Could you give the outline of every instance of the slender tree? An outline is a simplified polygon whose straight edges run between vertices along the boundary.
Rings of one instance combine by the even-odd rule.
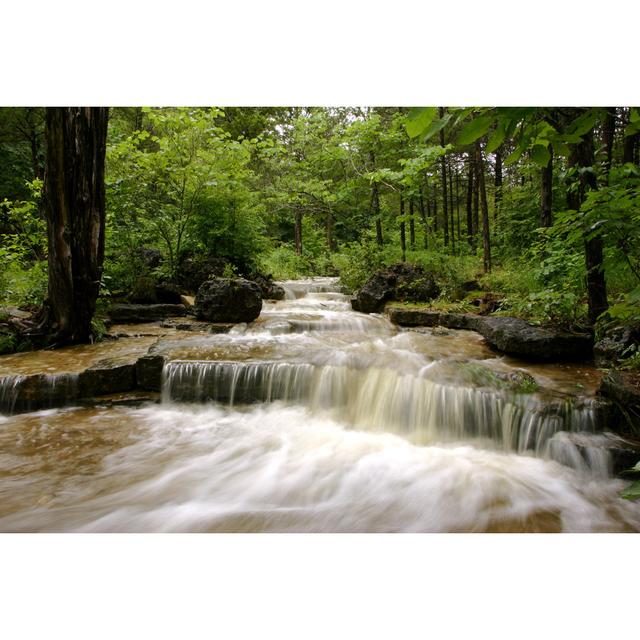
[[[485,184],[484,171],[484,165],[481,146],[478,140],[475,147],[476,151],[476,165],[478,169],[478,184],[482,210],[483,244],[483,263],[484,273],[491,272],[491,258],[490,235],[489,222],[488,207]]]
[[[448,216],[447,193],[447,165],[444,153],[441,158],[441,176],[442,190],[444,230],[444,245],[448,247],[449,241],[449,225]],[[443,148],[445,147],[445,143],[444,126],[440,131],[440,143]],[[441,119],[444,117],[444,107],[439,107],[439,115]]]
[[[550,156],[547,166],[541,169],[541,200],[539,224],[540,227],[551,227],[553,223],[552,211],[553,197],[552,189],[553,177],[553,151],[551,147],[549,148]]]

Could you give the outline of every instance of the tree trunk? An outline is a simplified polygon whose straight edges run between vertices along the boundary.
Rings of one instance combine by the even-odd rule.
[[[402,256],[402,262],[406,262],[406,227],[404,219],[404,199],[402,193],[400,193],[400,240]]]
[[[474,182],[474,162],[470,150],[468,153],[468,171],[467,188],[466,209],[467,231],[467,239],[470,246],[473,247],[474,243],[473,202]]]
[[[425,209],[425,200],[423,192],[423,186],[421,183],[420,187],[419,200],[419,206],[420,218],[423,225],[424,235],[424,249],[428,249],[428,222],[427,213],[429,205],[428,194],[427,195],[427,209]]]
[[[502,188],[503,184],[502,165],[502,155],[499,149],[495,153],[495,176],[494,183],[495,187],[494,200],[494,222],[497,219],[502,200]]]
[[[588,303],[588,314],[590,323],[594,324],[600,314],[607,310],[608,306],[605,277],[603,265],[603,241],[601,236],[588,238],[586,229],[584,242],[585,250],[586,280]],[[582,142],[572,145],[568,161],[568,166],[580,168],[594,167],[594,156],[593,133],[590,132],[582,136]],[[567,200],[570,208],[579,211],[581,206],[584,201],[587,189],[597,189],[597,179],[593,172],[583,171],[579,174],[577,188],[569,189]]]
[[[550,154],[550,158],[547,166],[541,169],[541,201],[539,227],[551,227],[553,223],[552,212],[553,196],[552,192],[553,178],[553,149],[549,146]]]
[[[329,210],[326,214],[325,223],[327,246],[330,253],[336,251],[335,237],[333,233],[334,223],[333,213]]]
[[[55,343],[75,343],[90,342],[92,335],[91,323],[95,310],[103,268],[105,220],[105,197],[104,170],[108,116],[108,108],[66,107],[62,108],[47,108],[45,133],[46,145],[46,162],[43,203],[47,218],[48,238],[48,291],[45,322],[51,338]]]
[[[412,195],[409,200],[409,220],[410,242],[410,247],[412,251],[415,250],[415,232],[414,209],[414,199]]]
[[[624,136],[623,147],[623,163],[637,163],[636,152],[636,148],[638,141],[640,138],[640,133],[636,133],[629,136]],[[628,113],[627,122],[630,115],[630,109],[628,109]]]
[[[295,252],[298,256],[302,254],[302,212],[298,210],[295,213],[294,237],[295,241]]]
[[[448,168],[448,176],[449,198],[450,220],[450,235],[452,247],[452,252],[455,256],[456,250],[455,225],[454,214],[453,187],[452,171],[451,167],[451,163],[449,163]]]
[[[441,176],[442,188],[444,231],[444,245],[447,246],[449,242],[449,227],[448,216],[447,193],[447,176],[446,158],[444,154],[441,158]],[[444,128],[440,130],[440,144],[444,149],[445,143]],[[444,107],[439,107],[439,116],[442,120],[444,116]]]
[[[372,210],[375,221],[376,233],[376,241],[379,246],[383,246],[383,240],[382,227],[380,213],[379,186],[377,182],[372,182]],[[370,160],[372,164],[372,169],[375,170],[375,155],[373,151],[370,151]]]
[[[491,272],[491,257],[490,238],[489,223],[488,206],[486,194],[483,163],[481,146],[478,140],[476,143],[476,162],[478,170],[478,184],[480,196],[482,212],[483,230],[483,261],[484,273]]]
[[[474,181],[473,188],[474,186],[473,215],[473,224],[474,242],[477,242],[477,236],[479,233],[480,228],[479,215],[479,203],[480,199],[479,186],[480,181],[479,177],[480,173],[480,169],[478,163],[477,155],[476,154],[474,165]]]
[[[608,179],[612,163],[613,148],[614,142],[616,115],[616,107],[608,107],[603,125],[603,142],[605,149],[605,162],[604,166],[605,180],[605,185],[608,184]]]

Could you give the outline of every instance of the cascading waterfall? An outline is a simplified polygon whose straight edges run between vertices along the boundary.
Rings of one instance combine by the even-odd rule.
[[[12,375],[0,377],[0,412],[11,413],[18,411],[27,411],[35,407],[50,407],[63,406],[77,397],[77,389],[79,376],[75,373],[60,373],[56,374]]]
[[[591,402],[585,401],[580,407],[567,398],[549,404],[529,395],[503,392],[489,389],[440,384],[426,378],[387,369],[372,368],[360,370],[342,366],[316,366],[306,363],[268,362],[223,362],[175,361],[167,364],[163,372],[163,401],[201,402],[210,401],[225,403],[231,406],[248,403],[281,401],[306,406],[314,413],[329,412],[332,418],[363,430],[390,431],[403,435],[418,444],[475,438],[491,440],[503,449],[521,452],[530,451],[540,454],[547,452],[547,441],[560,431],[581,432],[595,432],[595,413]]]

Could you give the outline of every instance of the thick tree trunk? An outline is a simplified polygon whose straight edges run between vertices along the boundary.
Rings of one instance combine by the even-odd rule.
[[[294,233],[295,251],[297,255],[302,255],[302,212],[299,210],[295,212],[294,229]]]
[[[402,256],[402,262],[406,262],[406,227],[404,219],[404,199],[402,193],[400,193],[400,240]]]
[[[550,146],[550,158],[547,166],[541,169],[541,201],[539,227],[551,227],[553,223],[552,211],[553,197],[552,191],[553,179],[553,151]]]
[[[48,221],[48,263],[49,269],[47,307],[47,329],[55,343],[74,343],[89,342],[92,336],[91,324],[99,291],[104,259],[105,205],[104,167],[108,118],[108,108],[68,107],[46,109],[46,164],[43,201]]]
[[[476,144],[476,162],[478,169],[478,184],[480,196],[482,212],[483,230],[483,261],[484,273],[491,272],[491,256],[490,237],[489,222],[488,207],[485,184],[484,171],[481,146],[479,140]]]
[[[585,250],[586,282],[587,289],[589,321],[594,324],[600,314],[607,310],[608,306],[605,277],[603,265],[603,241],[601,236],[589,237],[586,229],[584,242]],[[582,142],[571,146],[571,152],[568,159],[568,166],[577,168],[594,167],[594,155],[593,134],[590,132],[582,136]],[[594,172],[583,171],[579,173],[577,188],[569,189],[567,201],[570,208],[578,211],[584,201],[587,189],[597,189],[597,181]]]
[[[477,242],[477,238],[480,229],[479,212],[480,193],[479,190],[480,178],[479,180],[480,170],[478,163],[477,154],[475,154],[474,171],[474,177],[473,186],[474,190],[473,195],[473,224],[474,242]]]
[[[447,192],[447,174],[446,157],[444,154],[441,158],[441,172],[442,194],[443,203],[444,237],[444,245],[447,246],[449,242],[449,226],[448,215]],[[440,144],[444,149],[445,143],[444,129],[440,129]],[[444,107],[439,107],[439,117],[444,118]]]

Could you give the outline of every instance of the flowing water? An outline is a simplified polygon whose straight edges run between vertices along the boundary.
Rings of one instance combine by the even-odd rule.
[[[617,497],[624,483],[611,476],[611,461],[596,432],[596,403],[593,397],[599,373],[584,365],[530,365],[492,353],[478,333],[438,329],[398,330],[382,316],[355,313],[333,278],[283,283],[287,299],[265,305],[259,318],[249,325],[238,325],[226,334],[168,332],[151,349],[166,357],[160,405],[69,407],[0,418],[0,531],[632,531],[640,530],[640,506]],[[527,369],[541,386],[534,394],[509,384],[514,369]]]

